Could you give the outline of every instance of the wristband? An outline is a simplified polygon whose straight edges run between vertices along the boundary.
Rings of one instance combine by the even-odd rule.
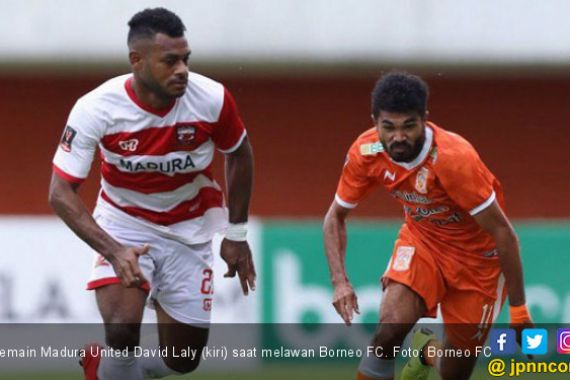
[[[246,241],[247,231],[247,223],[238,223],[236,224],[230,223],[226,231],[225,238],[229,240],[236,241]]]
[[[530,315],[527,308],[525,304],[518,306],[510,306],[510,319],[512,324],[522,324],[531,320]]]

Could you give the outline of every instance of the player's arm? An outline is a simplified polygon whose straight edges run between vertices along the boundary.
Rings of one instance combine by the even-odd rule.
[[[98,225],[88,211],[77,192],[79,184],[67,181],[54,172],[52,176],[49,191],[49,203],[56,213],[77,236],[102,255],[112,264],[118,276],[124,285],[128,287],[138,286],[145,280],[138,264],[138,256],[148,253],[149,246],[127,248],[118,243],[102,229]]]
[[[511,306],[520,306],[525,304],[525,295],[522,268],[518,238],[512,226],[495,200],[490,206],[474,216],[477,223],[486,231],[493,236],[496,244],[502,271],[504,275],[508,289],[509,302]]]
[[[515,324],[523,324],[530,319],[525,303],[522,266],[520,256],[518,239],[512,226],[502,210],[497,200],[501,195],[494,192],[500,188],[491,172],[484,164],[475,150],[468,142],[456,137],[456,148],[441,156],[437,164],[438,177],[450,197],[461,207],[474,217],[477,223],[493,237],[499,257],[501,269],[504,274],[509,297],[511,316],[511,322]]]
[[[494,201],[490,206],[474,216],[478,224],[486,231],[493,236],[499,257],[501,268],[505,278],[510,306],[510,322],[517,331],[517,341],[521,346],[521,332],[523,328],[533,327],[534,325],[525,303],[525,296],[523,275],[519,244],[517,236],[511,224],[496,201]],[[532,354],[528,356],[532,359]]]
[[[244,295],[248,295],[249,289],[255,290],[256,273],[249,245],[246,239],[249,204],[251,195],[253,178],[253,155],[251,145],[246,137],[237,149],[225,155],[225,169],[226,185],[228,193],[229,227],[221,246],[221,255],[228,265],[228,270],[224,277],[234,277],[237,272]]]
[[[329,268],[332,284],[334,289],[333,300],[333,304],[337,312],[342,318],[347,325],[350,325],[355,312],[359,313],[357,298],[355,293],[346,273],[345,262],[347,239],[346,220],[351,209],[343,207],[334,200],[332,203],[324,219],[323,230],[325,251]]]
[[[527,326],[532,324],[531,318],[526,306],[523,275],[519,244],[517,236],[511,224],[496,201],[494,201],[490,206],[474,216],[478,224],[486,231],[494,237],[502,271],[504,275],[508,291],[508,295],[510,306],[510,317],[512,324],[521,326],[523,325]]]

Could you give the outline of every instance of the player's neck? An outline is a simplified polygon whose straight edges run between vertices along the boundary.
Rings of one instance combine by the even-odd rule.
[[[138,100],[142,103],[151,107],[155,109],[162,109],[167,108],[172,106],[174,99],[161,97],[149,88],[141,81],[137,81],[136,76],[133,76],[131,82],[131,86],[134,93]]]

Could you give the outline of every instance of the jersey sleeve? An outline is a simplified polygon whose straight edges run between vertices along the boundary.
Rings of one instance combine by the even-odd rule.
[[[376,182],[371,177],[367,175],[366,165],[362,161],[358,147],[358,143],[354,143],[347,155],[335,196],[335,201],[341,206],[345,208],[355,208],[358,204],[369,192],[374,186]]]
[[[68,182],[81,183],[88,175],[96,148],[100,140],[102,128],[101,122],[97,122],[85,109],[85,104],[80,100],[75,105],[71,111],[59,145],[53,159],[53,171]]]
[[[217,122],[212,134],[212,138],[218,149],[223,153],[230,153],[234,151],[239,147],[246,136],[246,132],[244,124],[241,119],[234,99],[230,92],[226,89],[224,89],[224,99],[218,122]]]
[[[473,216],[484,210],[494,202],[497,196],[494,189],[495,177],[485,165],[480,158],[474,148],[470,147],[461,151],[461,154],[453,158],[449,157],[447,161],[439,171],[439,179],[450,198],[463,209],[467,211]]]

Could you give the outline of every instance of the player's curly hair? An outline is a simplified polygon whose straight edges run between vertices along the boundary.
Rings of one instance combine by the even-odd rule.
[[[427,84],[419,77],[406,72],[398,71],[392,71],[382,76],[376,83],[371,96],[371,105],[373,118],[377,119],[381,110],[389,112],[400,113],[406,113],[415,112],[422,117],[426,111],[429,92]]]
[[[183,36],[186,29],[181,19],[174,13],[162,7],[156,8],[148,8],[135,14],[128,23],[130,29],[128,35],[127,41],[129,44],[136,39],[143,38],[151,38],[157,33],[163,33],[171,37],[179,37]]]

